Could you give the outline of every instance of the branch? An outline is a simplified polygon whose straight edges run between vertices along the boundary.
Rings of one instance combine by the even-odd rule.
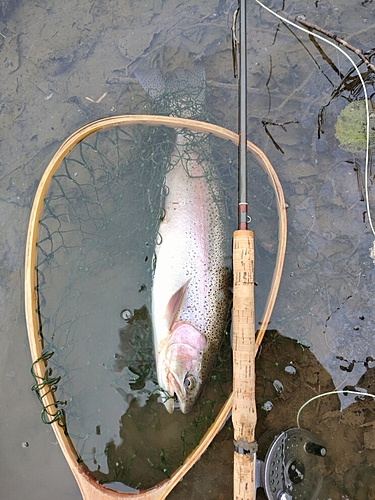
[[[295,20],[310,30],[314,30],[325,35],[326,36],[331,39],[342,45],[351,51],[358,55],[367,66],[371,70],[375,73],[375,65],[373,65],[360,49],[358,49],[333,33],[326,30],[305,20],[303,16],[299,15],[301,16],[297,16]]]

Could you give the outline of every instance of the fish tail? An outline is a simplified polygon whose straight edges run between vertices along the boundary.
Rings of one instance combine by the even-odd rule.
[[[196,66],[191,69],[179,68],[168,74],[164,77],[159,69],[141,70],[135,71],[135,75],[142,87],[147,91],[151,98],[161,103],[167,104],[169,109],[169,114],[189,118],[194,118],[200,116],[205,98],[205,71],[203,66]]]
[[[151,98],[155,99],[159,97],[164,93],[165,89],[165,80],[160,70],[158,69],[150,69],[146,70],[136,70],[134,73],[139,82],[143,89],[147,91]]]

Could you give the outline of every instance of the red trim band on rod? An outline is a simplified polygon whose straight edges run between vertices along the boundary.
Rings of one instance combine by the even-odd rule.
[[[248,228],[248,204],[246,203],[239,203],[238,208],[238,229],[241,230],[247,230]]]

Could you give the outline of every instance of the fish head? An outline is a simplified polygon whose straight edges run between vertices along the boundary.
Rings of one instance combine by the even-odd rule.
[[[194,404],[202,388],[203,381],[201,375],[203,353],[207,345],[207,338],[195,326],[189,323],[181,321],[177,321],[173,326],[158,356],[158,368],[157,366],[159,384],[170,396],[164,403],[167,410],[172,413],[174,409],[174,404],[176,397],[178,401],[180,409],[184,414],[188,413]]]

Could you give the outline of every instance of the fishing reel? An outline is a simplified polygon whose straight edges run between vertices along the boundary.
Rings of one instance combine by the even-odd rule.
[[[323,481],[324,458],[327,452],[326,448],[318,443],[318,439],[307,430],[299,428],[292,428],[275,437],[267,452],[264,462],[256,459],[256,476],[255,480],[256,488],[263,487],[268,500],[317,500]]]

